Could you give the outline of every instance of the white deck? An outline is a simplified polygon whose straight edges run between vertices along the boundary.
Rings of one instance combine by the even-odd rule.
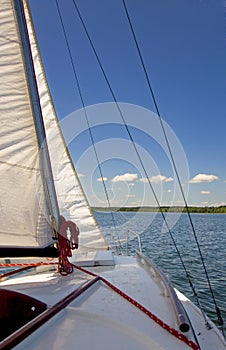
[[[85,350],[108,349],[126,349],[130,350],[159,349],[186,350],[191,348],[161,327],[136,307],[122,297],[101,281],[98,281],[84,293],[73,301],[64,309],[37,330],[25,340],[16,346],[15,349],[81,349]],[[93,264],[85,262],[89,265],[97,265],[106,262],[105,266],[88,267],[87,269],[103,277],[115,285],[121,290],[137,301],[170,326],[178,330],[176,316],[169,297],[159,278],[153,276],[136,258],[128,257],[117,257],[113,260],[110,252],[106,253],[102,260],[100,253]],[[80,286],[86,281],[94,278],[76,269],[72,276],[62,277],[54,272],[44,272],[39,274],[10,279],[1,283],[0,287],[14,290],[31,296],[47,303],[49,308]],[[191,302],[178,292],[180,298],[193,322],[193,326],[196,330],[196,335],[202,350],[208,350],[213,349],[222,350],[226,348],[221,334],[217,332],[215,326],[208,331],[205,326],[201,313]],[[195,343],[192,331],[184,334]],[[82,264],[80,256],[80,264]]]

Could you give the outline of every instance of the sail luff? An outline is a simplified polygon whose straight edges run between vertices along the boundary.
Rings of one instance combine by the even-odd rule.
[[[22,44],[15,11],[14,2],[10,0],[1,0],[0,23],[0,30],[1,34],[0,41],[0,116],[1,120],[0,141],[0,162],[1,166],[0,189],[0,247],[45,247],[53,243],[51,225],[49,222],[49,209],[45,197],[41,173],[39,149],[34,122],[24,59],[22,48]]]
[[[56,189],[60,213],[68,220],[74,221],[80,229],[79,241],[80,251],[84,251],[104,249],[108,249],[108,245],[93,215],[75,170],[66,145],[58,122],[50,94],[40,56],[36,38],[31,19],[28,4],[26,0],[24,0],[25,12],[29,34],[32,54],[34,63],[40,100],[43,113],[43,118],[47,139],[55,186]]]
[[[57,228],[59,225],[59,211],[53,179],[52,171],[50,161],[48,147],[46,140],[45,130],[44,125],[42,111],[39,98],[35,70],[33,63],[31,50],[28,33],[27,25],[24,12],[24,8],[20,0],[15,0],[16,11],[20,32],[22,44],[25,63],[30,95],[31,102],[31,106],[33,111],[33,115],[39,148],[40,162],[44,188],[45,192],[45,196],[48,203],[49,210],[50,210],[51,219],[55,224]]]

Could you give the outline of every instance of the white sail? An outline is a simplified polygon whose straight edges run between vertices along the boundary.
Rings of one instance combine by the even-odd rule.
[[[41,106],[42,110],[48,145],[55,186],[57,194],[58,203],[60,212],[66,219],[75,222],[79,228],[80,232],[79,239],[79,247],[80,251],[98,250],[103,249],[109,249],[101,231],[94,218],[84,193],[82,189],[66,147],[56,116],[50,95],[40,57],[29,11],[25,1],[25,11],[28,28],[29,37],[34,64]]]
[[[38,146],[32,111],[26,74],[23,58],[21,41],[16,22],[12,0],[1,0],[0,21],[0,43],[1,47],[0,58],[0,118],[1,122],[0,135],[0,164],[1,168],[0,185],[0,246],[31,247],[45,246],[52,242],[52,234],[50,226],[48,223],[48,214],[46,206],[40,171]]]

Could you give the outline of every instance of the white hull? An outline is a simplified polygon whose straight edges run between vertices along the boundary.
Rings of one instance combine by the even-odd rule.
[[[220,333],[212,322],[208,320],[213,328],[207,329],[201,312],[191,301],[178,292],[178,296],[189,317],[192,326],[188,332],[182,334],[179,328],[177,315],[165,284],[148,262],[139,257],[112,257],[111,252],[99,252],[94,260],[89,260],[87,256],[83,261],[77,261],[77,265],[91,265],[84,269],[103,278],[96,281],[78,296],[72,297],[72,300],[47,321],[16,345],[14,349],[75,349],[117,349],[137,350],[142,349],[192,349],[197,343],[201,350],[225,349],[226,345]],[[63,277],[54,271],[48,271],[49,267],[37,267],[37,273],[13,278],[2,282],[1,288],[12,290],[28,295],[47,304],[47,310],[43,313],[48,313],[51,308],[80,287],[96,278],[90,274],[76,269],[72,275]],[[125,294],[121,295],[106,284],[105,279]],[[163,328],[163,324],[172,329],[172,333]],[[140,304],[145,308],[140,310]]]

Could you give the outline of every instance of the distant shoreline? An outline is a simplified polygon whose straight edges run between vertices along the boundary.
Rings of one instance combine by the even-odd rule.
[[[93,212],[94,211],[104,211],[125,212],[160,212],[160,209],[157,207],[142,206],[144,207],[110,207],[112,208],[104,207],[92,207]],[[226,214],[226,206],[211,207],[203,207],[189,206],[188,209],[190,213],[217,213],[217,214],[221,213]],[[161,209],[162,212],[178,213],[186,213],[187,211],[185,207],[175,206],[172,207],[168,206],[162,206]]]

